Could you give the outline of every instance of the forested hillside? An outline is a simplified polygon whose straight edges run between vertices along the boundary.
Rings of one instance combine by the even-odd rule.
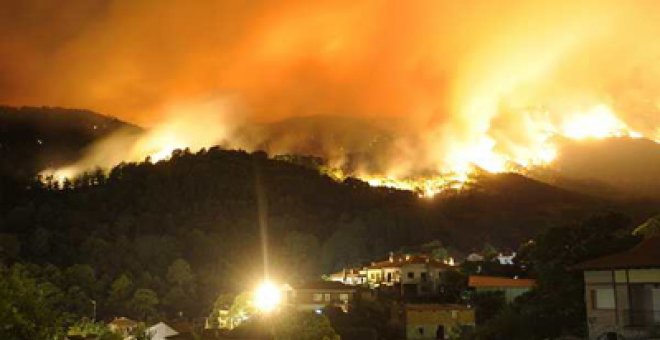
[[[77,316],[92,314],[91,300],[96,301],[99,317],[127,315],[142,319],[159,315],[204,316],[219,293],[246,289],[263,275],[259,212],[265,216],[270,273],[284,281],[293,282],[384,256],[388,252],[437,240],[455,256],[489,245],[499,248],[515,248],[522,242],[551,226],[569,224],[595,212],[609,210],[624,211],[636,222],[654,213],[652,203],[625,205],[564,190],[515,174],[476,174],[461,191],[447,191],[431,199],[420,198],[410,192],[371,187],[359,180],[350,178],[340,183],[326,176],[317,167],[324,161],[311,157],[291,155],[271,158],[263,152],[250,153],[213,148],[195,153],[177,150],[169,161],[120,164],[108,173],[98,171],[64,183],[36,182],[33,176],[45,167],[74,161],[90,143],[121,128],[139,129],[87,111],[29,108],[1,108],[0,115],[2,168],[0,194],[0,258],[12,271],[4,273],[25,287],[32,278],[54,290],[51,298],[42,301],[44,309],[64,309]],[[265,200],[261,210],[256,202],[259,195]]]
[[[463,253],[487,243],[500,247],[513,247],[551,225],[559,225],[614,206],[605,202],[552,187],[514,174],[480,175],[464,191],[447,193],[430,200],[420,198],[409,192],[373,187],[353,178],[339,183],[311,168],[271,159],[264,152],[249,153],[214,148],[194,153],[175,151],[171,160],[157,163],[121,164],[106,175],[100,172],[66,183],[62,190],[54,184],[32,183],[28,190],[3,205],[0,220],[3,259],[9,263],[19,261],[37,264],[32,270],[58,283],[65,294],[78,294],[70,299],[95,299],[100,316],[136,313],[133,300],[136,290],[149,289],[159,301],[153,313],[200,315],[212,304],[218,292],[240,289],[252,284],[263,274],[258,216],[257,191],[262,194],[267,203],[262,211],[266,216],[271,274],[291,282],[347,265],[368,261],[404,246],[439,240],[454,252]],[[71,282],[62,278],[67,277],[83,276],[87,278]],[[80,307],[83,312],[92,307],[84,303]]]

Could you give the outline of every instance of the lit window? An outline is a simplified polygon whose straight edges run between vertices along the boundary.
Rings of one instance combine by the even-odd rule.
[[[328,302],[331,300],[331,294],[324,294],[325,301]]]
[[[339,299],[344,302],[347,302],[349,299],[349,294],[343,293],[339,295]]]
[[[596,309],[615,309],[615,303],[614,290],[611,288],[600,288],[592,290],[593,308]]]
[[[322,301],[323,297],[323,295],[319,293],[314,293],[313,296],[313,301],[318,302]]]

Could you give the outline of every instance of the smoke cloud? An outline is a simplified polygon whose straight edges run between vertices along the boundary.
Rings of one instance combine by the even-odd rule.
[[[316,115],[341,115],[371,122],[388,131],[387,157],[374,172],[397,178],[427,171],[461,171],[473,163],[487,169],[501,170],[511,161],[524,165],[551,162],[558,150],[553,141],[556,136],[576,138],[627,135],[660,140],[660,5],[653,1],[316,1],[226,1],[80,1],[4,1],[0,21],[0,102],[17,105],[28,104],[91,108],[153,129],[152,136],[161,136],[171,125],[182,145],[201,146],[224,141],[235,147],[256,147],[269,137],[236,135],[239,125],[273,122],[289,118]],[[281,136],[278,152],[296,148],[296,131]],[[208,101],[233,102],[209,114],[209,108],[198,109]],[[343,158],[334,145],[324,145],[320,150],[334,150],[331,158]]]

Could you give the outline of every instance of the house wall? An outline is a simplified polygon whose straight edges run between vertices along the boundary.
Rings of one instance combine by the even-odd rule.
[[[626,274],[626,270],[616,270],[610,271],[604,270],[584,272],[585,290],[585,301],[590,339],[595,339],[604,333],[615,331],[631,338],[644,337],[644,330],[630,325],[630,304],[632,300],[632,310],[652,311],[653,309],[648,297],[652,295],[651,290],[660,283],[660,268],[657,269],[630,269]],[[598,289],[614,289],[615,295],[615,308],[609,309],[599,309],[595,307],[594,291]],[[635,286],[629,288],[628,283]]]
[[[383,268],[383,282],[389,285],[400,282],[400,272],[401,274],[400,268],[394,267],[390,268]],[[388,281],[388,275],[391,275],[391,281]]]
[[[656,269],[635,269],[629,271],[629,279],[631,283],[660,283],[660,268]]]
[[[367,269],[366,273],[367,277],[367,282],[370,284],[379,284],[383,279],[383,270],[380,268],[376,269]]]
[[[406,339],[435,339],[437,329],[440,324],[444,327],[445,338],[448,339],[453,329],[459,326],[475,326],[475,321],[474,310],[469,309],[460,309],[458,310],[406,310]]]
[[[407,264],[402,266],[400,276],[401,278],[402,290],[404,294],[409,291],[407,287],[415,285],[416,294],[431,294],[436,292],[440,283],[440,277],[441,269],[425,264]],[[426,273],[426,281],[422,281],[422,274]],[[409,273],[413,273],[413,277],[409,278]]]
[[[355,299],[355,292],[351,290],[295,290],[292,295],[292,303],[302,310],[317,310],[329,305],[345,306]],[[315,294],[320,294],[321,300],[315,300]],[[345,299],[341,297],[345,294]]]
[[[654,269],[628,269],[628,279],[626,276],[626,270],[616,270],[614,271],[616,283],[624,283],[628,282],[633,283],[660,283],[660,268]],[[584,277],[585,283],[612,283],[612,271],[608,270],[598,270],[596,271],[584,271]]]
[[[401,267],[401,283],[405,284],[412,283],[419,283],[421,280],[421,273],[427,273],[427,269],[425,264],[408,264]],[[413,278],[409,278],[409,273],[413,273]],[[429,276],[427,276],[429,280],[433,279]]]

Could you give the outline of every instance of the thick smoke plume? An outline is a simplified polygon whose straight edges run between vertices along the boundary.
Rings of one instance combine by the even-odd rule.
[[[398,178],[429,172],[463,171],[472,164],[494,171],[504,170],[509,162],[525,165],[548,163],[557,157],[559,138],[630,136],[660,140],[660,5],[653,1],[292,1],[265,2],[253,1],[105,1],[5,1],[0,17],[0,101],[9,104],[34,104],[92,108],[153,129],[152,139],[169,126],[179,126],[160,148],[167,150],[172,144],[198,147],[223,141],[234,147],[254,148],[270,137],[260,135],[261,141],[234,134],[239,126],[314,115],[341,115],[379,123],[391,138],[385,152],[389,156],[367,172]],[[197,116],[199,101],[231,99],[232,107]],[[329,137],[319,149],[335,160],[346,158]],[[295,147],[299,131],[292,131],[273,144]]]

